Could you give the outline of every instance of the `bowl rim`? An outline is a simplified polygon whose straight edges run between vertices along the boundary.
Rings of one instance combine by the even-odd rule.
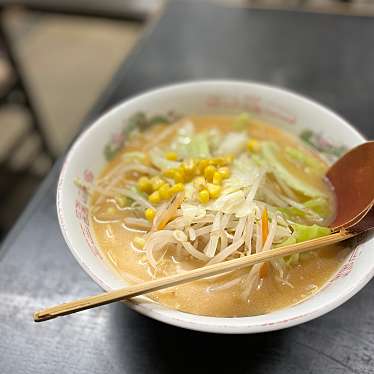
[[[101,287],[106,291],[114,290],[104,280],[100,279],[88,265],[70,240],[68,231],[66,230],[62,205],[63,201],[62,192],[62,187],[68,167],[75,155],[75,151],[79,148],[82,141],[104,123],[124,106],[129,106],[133,103],[148,96],[193,86],[220,85],[230,86],[235,85],[256,87],[285,94],[294,99],[300,100],[312,105],[333,118],[353,132],[360,141],[366,141],[365,136],[338,114],[314,100],[291,90],[255,81],[227,80],[194,80],[171,84],[148,90],[138,95],[134,95],[116,104],[97,117],[90,125],[80,133],[71,146],[64,160],[57,183],[56,202],[57,214],[60,228],[65,241],[71,253],[86,273]],[[364,287],[374,275],[374,264],[370,271],[365,274],[345,292],[338,295],[334,298],[308,312],[295,317],[272,323],[259,323],[255,325],[247,325],[243,324],[237,325],[230,324],[230,320],[239,320],[244,321],[257,316],[223,318],[195,315],[165,307],[157,308],[159,304],[151,301],[145,304],[132,301],[124,301],[130,308],[148,317],[175,326],[197,331],[216,333],[237,334],[257,333],[278,330],[294,326],[309,321],[329,312],[341,305]],[[164,311],[173,311],[173,316]]]

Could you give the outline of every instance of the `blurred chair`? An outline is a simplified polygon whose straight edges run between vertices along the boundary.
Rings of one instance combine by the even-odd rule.
[[[95,17],[131,21],[142,22],[146,20],[148,16],[157,10],[162,2],[162,0],[0,0],[0,6],[5,7],[18,5],[30,10],[42,12]]]
[[[53,163],[57,156],[49,144],[45,129],[46,124],[42,123],[40,115],[33,99],[32,92],[28,86],[22,66],[17,58],[11,36],[5,25],[6,12],[10,9],[19,8],[34,12],[49,14],[72,15],[95,18],[103,18],[113,20],[142,23],[159,8],[161,1],[156,0],[26,0],[0,0],[0,106],[14,105],[22,107],[27,112],[29,120],[23,131],[8,145],[5,153],[0,160],[0,209],[8,200],[10,195],[16,193],[17,186],[32,178],[34,187],[37,185],[35,178],[40,180],[40,176],[34,174],[33,167],[34,162],[41,156],[49,160],[49,164]],[[37,137],[38,141],[37,151],[19,168],[12,166],[12,157],[27,141],[32,136]],[[8,228],[0,216],[0,233]],[[3,130],[8,123],[0,123],[0,135]],[[16,217],[10,217],[9,221],[13,221]]]

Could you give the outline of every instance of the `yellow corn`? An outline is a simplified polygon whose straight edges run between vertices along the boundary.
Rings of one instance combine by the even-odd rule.
[[[220,185],[222,182],[223,178],[221,173],[217,171],[213,174],[213,180],[212,178],[213,184]]]
[[[165,154],[165,158],[170,161],[176,161],[178,159],[178,155],[174,152],[170,151],[171,152],[166,152]]]
[[[206,184],[206,181],[204,177],[203,176],[199,176],[194,179],[193,184],[196,189],[200,190],[204,188],[205,188]]]
[[[209,165],[209,160],[205,159],[201,159],[203,160],[199,160],[198,165],[198,169],[200,174],[203,174],[204,173],[204,169]]]
[[[151,203],[156,204],[160,202],[161,200],[161,199],[159,191],[154,191],[153,193],[149,195],[148,199]]]
[[[175,173],[175,169],[166,169],[163,171],[163,175],[168,178],[173,178],[173,177]]]
[[[258,152],[260,149],[260,145],[258,141],[254,139],[250,139],[247,143],[247,150],[250,152]]]
[[[152,187],[153,191],[155,191],[159,189],[164,183],[165,185],[165,181],[160,178],[159,176],[155,176],[151,178]]]
[[[185,170],[194,170],[196,166],[196,162],[192,159],[189,159],[184,162],[183,161],[183,166]]]
[[[145,244],[145,239],[141,237],[138,237],[138,236],[133,239],[133,243],[137,248],[142,249],[144,248]]]
[[[139,190],[148,194],[152,192],[153,191],[152,186],[152,184],[149,178],[142,176],[144,177],[139,178],[137,185]]]
[[[213,180],[213,176],[216,171],[216,168],[212,165],[208,165],[204,170],[204,175],[207,181],[210,182]]]
[[[185,181],[190,181],[196,174],[197,169],[194,161],[192,160],[188,160],[182,164],[181,170],[183,170]]]
[[[158,191],[159,191],[160,197],[163,200],[168,200],[170,197],[170,185],[166,183],[162,185],[161,186]]]
[[[221,193],[221,186],[214,184],[208,183],[207,186],[208,191],[211,198],[216,199]]]
[[[184,174],[183,170],[178,169],[176,170],[175,171],[173,177],[172,177],[176,183],[180,183],[184,182]]]
[[[151,208],[147,208],[145,211],[145,217],[148,221],[152,221],[155,216],[155,210]]]
[[[225,163],[227,164],[231,164],[233,162],[234,158],[232,155],[227,155],[225,158]]]
[[[230,175],[230,171],[228,167],[222,167],[218,169],[218,171],[221,175],[223,179],[227,179]]]
[[[177,183],[170,187],[170,190],[169,190],[171,194],[174,194],[180,192],[184,190],[184,186],[183,183]]]
[[[220,166],[226,165],[227,163],[226,157],[220,157],[216,158],[213,160],[215,165]]]
[[[198,194],[198,198],[201,203],[204,203],[202,204],[208,203],[210,197],[209,194],[208,190],[205,189],[201,191]]]

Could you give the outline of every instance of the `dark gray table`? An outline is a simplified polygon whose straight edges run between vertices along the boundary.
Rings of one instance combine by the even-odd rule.
[[[45,180],[0,250],[0,373],[181,373],[214,372],[278,374],[283,373],[356,373],[365,374],[374,372],[374,288],[372,282],[340,308],[314,321],[283,331],[248,336],[226,336],[198,333],[171,327],[140,316],[123,305],[117,304],[40,324],[33,324],[32,314],[36,309],[97,292],[99,288],[85,274],[69,253],[60,233],[55,212],[55,191],[60,161]],[[227,8],[200,2],[179,2],[170,4],[155,27],[149,31],[119,71],[103,98],[94,109],[87,123],[118,101],[151,87],[176,81],[205,78],[232,78],[263,81],[293,89],[316,99],[342,114],[368,136],[374,137],[374,48],[374,19],[342,16],[274,11],[258,11]]]

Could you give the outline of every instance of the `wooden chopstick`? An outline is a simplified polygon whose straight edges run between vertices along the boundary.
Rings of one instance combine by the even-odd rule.
[[[273,259],[277,257],[282,257],[304,252],[324,246],[333,244],[347,239],[355,235],[344,230],[334,233],[330,235],[304,242],[282,247],[240,258],[195,269],[191,271],[162,278],[138,284],[93,296],[51,307],[34,313],[34,321],[39,322],[74,313],[84,310],[107,304],[148,293],[207,277],[231,271]]]

